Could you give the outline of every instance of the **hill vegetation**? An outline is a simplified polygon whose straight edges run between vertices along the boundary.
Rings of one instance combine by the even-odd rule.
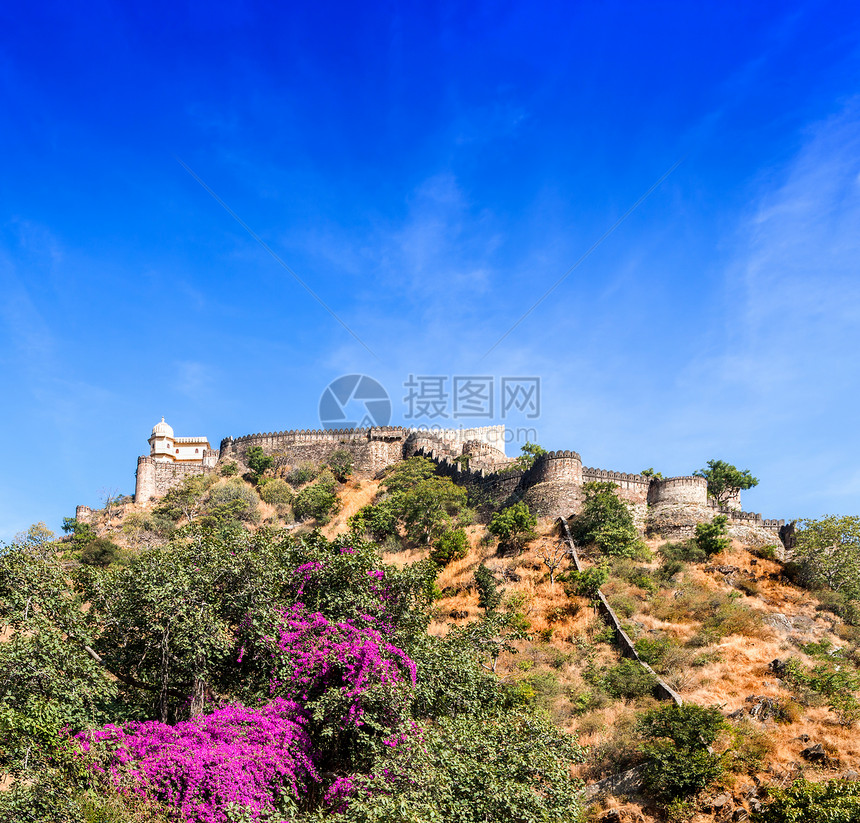
[[[120,499],[85,523],[68,521],[63,539],[36,525],[0,553],[1,670],[0,689],[0,820],[124,822],[147,821],[482,821],[815,820],[859,821],[860,721],[860,554],[854,517],[802,522],[795,554],[783,565],[772,548],[750,550],[729,539],[719,516],[687,541],[644,540],[610,484],[589,484],[581,513],[568,524],[583,566],[575,569],[568,540],[555,523],[538,521],[522,500],[492,510],[421,457],[401,462],[380,478],[358,477],[342,454],[328,464],[272,468],[261,453],[241,478],[236,469],[190,480],[148,509]],[[622,656],[602,596],[639,658]],[[679,700],[660,700],[659,679]]]

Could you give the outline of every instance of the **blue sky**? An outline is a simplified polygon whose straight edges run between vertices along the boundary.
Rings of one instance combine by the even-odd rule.
[[[535,376],[541,378],[541,415],[530,424],[544,447],[577,449],[587,465],[629,472],[652,466],[667,475],[686,474],[717,457],[750,469],[762,482],[745,496],[745,507],[777,518],[858,512],[860,496],[860,362],[860,9],[850,3],[195,4],[5,4],[0,11],[0,382],[0,540],[41,519],[56,529],[77,503],[98,504],[102,488],[132,492],[136,459],[161,414],[182,434],[210,437],[319,425],[318,400],[329,381],[350,372],[374,376],[391,394],[394,424],[406,421],[403,383],[413,375]],[[678,160],[674,171],[489,355],[484,353]],[[365,345],[359,344],[184,168],[191,168],[319,297]]]

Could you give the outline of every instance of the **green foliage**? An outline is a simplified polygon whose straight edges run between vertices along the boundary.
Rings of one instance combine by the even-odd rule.
[[[827,590],[817,590],[814,595],[817,601],[816,610],[821,611],[827,611],[837,615],[850,626],[860,626],[860,601],[848,598],[844,593]]]
[[[527,504],[521,501],[510,506],[494,514],[488,527],[488,531],[496,536],[505,544],[517,550],[521,550],[525,543],[535,536],[534,529],[538,520],[531,513]]]
[[[311,461],[305,461],[294,467],[287,473],[286,478],[287,482],[295,488],[297,488],[315,479],[319,473],[318,469]]]
[[[574,739],[554,728],[549,721],[527,713],[518,712],[480,717],[461,715],[423,726],[420,745],[402,745],[392,749],[390,755],[373,766],[374,777],[361,779],[345,811],[337,819],[352,823],[424,823],[454,821],[461,823],[579,823],[583,804],[581,782],[570,777],[570,764],[583,762],[584,752]]]
[[[205,505],[206,515],[210,524],[221,524],[234,520],[255,522],[259,517],[258,507],[260,498],[254,489],[247,485],[242,478],[235,477],[214,486],[209,493]]]
[[[597,599],[597,594],[600,588],[605,584],[609,577],[609,568],[605,563],[598,566],[591,566],[582,572],[572,569],[558,576],[558,580],[564,583],[565,590],[568,596],[576,596],[585,597],[593,600]]]
[[[646,789],[657,799],[663,801],[688,798],[703,790],[721,777],[724,772],[723,756],[707,750],[727,726],[718,708],[700,706],[688,703],[682,705],[668,704],[647,712],[639,719],[637,728],[644,741],[640,749],[647,759],[644,774]]]
[[[253,446],[245,453],[245,461],[249,469],[248,480],[253,483],[257,484],[264,472],[272,466],[274,461],[273,457],[265,455],[264,450],[259,446]]]
[[[483,562],[478,567],[474,573],[474,579],[475,585],[478,591],[479,600],[478,605],[488,613],[495,611],[501,603],[502,593],[499,588],[496,578]]]
[[[352,475],[354,466],[353,457],[350,451],[346,449],[338,449],[333,452],[325,463],[331,471],[338,482],[343,483]]]
[[[366,505],[348,519],[347,524],[351,531],[360,535],[369,535],[374,539],[380,541],[397,534],[398,519],[393,500],[389,497],[374,505]]]
[[[727,531],[727,525],[728,519],[726,515],[717,515],[711,523],[698,523],[695,528],[695,541],[698,548],[708,557],[729,548],[730,542]]]
[[[220,466],[219,470],[219,474],[223,477],[231,477],[237,474],[238,468],[236,461],[227,461]]]
[[[469,544],[468,536],[462,528],[443,532],[435,541],[429,556],[431,560],[441,566],[445,566],[454,561],[465,558],[468,552]]]
[[[323,475],[315,482],[303,488],[296,496],[293,503],[293,508],[296,518],[300,520],[314,519],[325,524],[339,508],[339,503],[336,492],[337,484],[333,477]]]
[[[395,465],[388,473],[381,483],[382,487],[386,489],[389,494],[394,495],[401,492],[407,492],[415,485],[434,476],[435,472],[435,464],[430,460],[423,457],[413,457]]]
[[[822,696],[843,726],[851,726],[860,719],[860,705],[854,693],[860,690],[860,676],[843,662],[828,661],[809,669],[794,657],[786,662],[786,680],[799,696],[800,701],[808,703],[810,694]]]
[[[775,788],[769,790],[770,802],[751,818],[756,823],[860,823],[860,782],[837,780],[815,783],[801,778],[785,789]]]
[[[156,515],[166,518],[175,523],[184,518],[187,522],[191,522],[205,509],[206,493],[216,481],[216,477],[209,475],[197,475],[186,478],[180,485],[169,490],[161,499],[152,512]],[[237,479],[229,482],[244,485],[242,481]]]
[[[655,677],[634,660],[624,658],[616,665],[607,671],[602,681],[604,690],[613,697],[633,699],[649,695],[656,684]]]
[[[80,550],[88,543],[98,537],[97,533],[90,524],[71,518],[64,518],[62,527],[64,532],[73,534],[72,545],[74,549]],[[19,545],[25,543],[25,540],[19,539],[16,541]]]
[[[809,519],[798,521],[796,548],[792,551],[792,560],[799,565],[801,582],[808,587],[815,589],[828,589],[843,594],[848,600],[860,600],[860,517],[854,516],[839,517],[831,515],[818,520]]]
[[[293,500],[294,495],[291,488],[287,482],[279,478],[271,478],[261,485],[260,492],[260,496],[266,504],[275,505],[289,505]]]
[[[639,475],[652,478],[656,480],[662,480],[665,478],[661,472],[656,471],[652,468],[648,468],[641,471]]]
[[[85,544],[80,553],[80,562],[84,564],[93,566],[106,567],[117,560],[121,551],[119,546],[115,543],[107,538],[101,537],[97,537]]]
[[[686,540],[688,541],[668,542],[660,546],[659,551],[666,560],[684,562],[701,562],[707,559],[707,554],[699,546],[695,540]]]
[[[585,497],[581,512],[570,520],[571,535],[578,544],[594,544],[604,554],[636,558],[641,557],[648,551],[639,539],[629,508],[615,493],[616,485],[612,483],[585,483],[583,487]]]
[[[531,468],[538,457],[547,454],[547,451],[539,445],[531,443],[527,441],[521,448],[521,455],[515,460],[514,465],[518,470],[526,471]]]
[[[749,489],[759,484],[758,479],[753,477],[748,470],[740,470],[724,461],[720,460],[709,460],[706,468],[694,471],[693,475],[705,478],[707,482],[708,494],[718,505],[723,506],[740,491]]]

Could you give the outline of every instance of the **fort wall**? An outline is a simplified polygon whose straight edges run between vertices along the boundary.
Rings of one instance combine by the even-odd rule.
[[[654,480],[649,487],[647,502],[651,505],[664,504],[682,504],[707,506],[707,483],[706,478],[690,476],[688,477],[675,477],[662,480]]]
[[[147,456],[140,456],[138,460],[134,498],[136,503],[147,504],[162,497],[172,488],[179,486],[189,477],[212,473],[215,468],[198,463],[173,463],[163,462]]]

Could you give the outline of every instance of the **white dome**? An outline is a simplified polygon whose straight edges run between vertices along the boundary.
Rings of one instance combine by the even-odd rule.
[[[164,417],[162,417],[161,422],[157,423],[152,430],[152,436],[163,436],[173,438],[174,436],[174,432],[171,426],[164,421]]]

